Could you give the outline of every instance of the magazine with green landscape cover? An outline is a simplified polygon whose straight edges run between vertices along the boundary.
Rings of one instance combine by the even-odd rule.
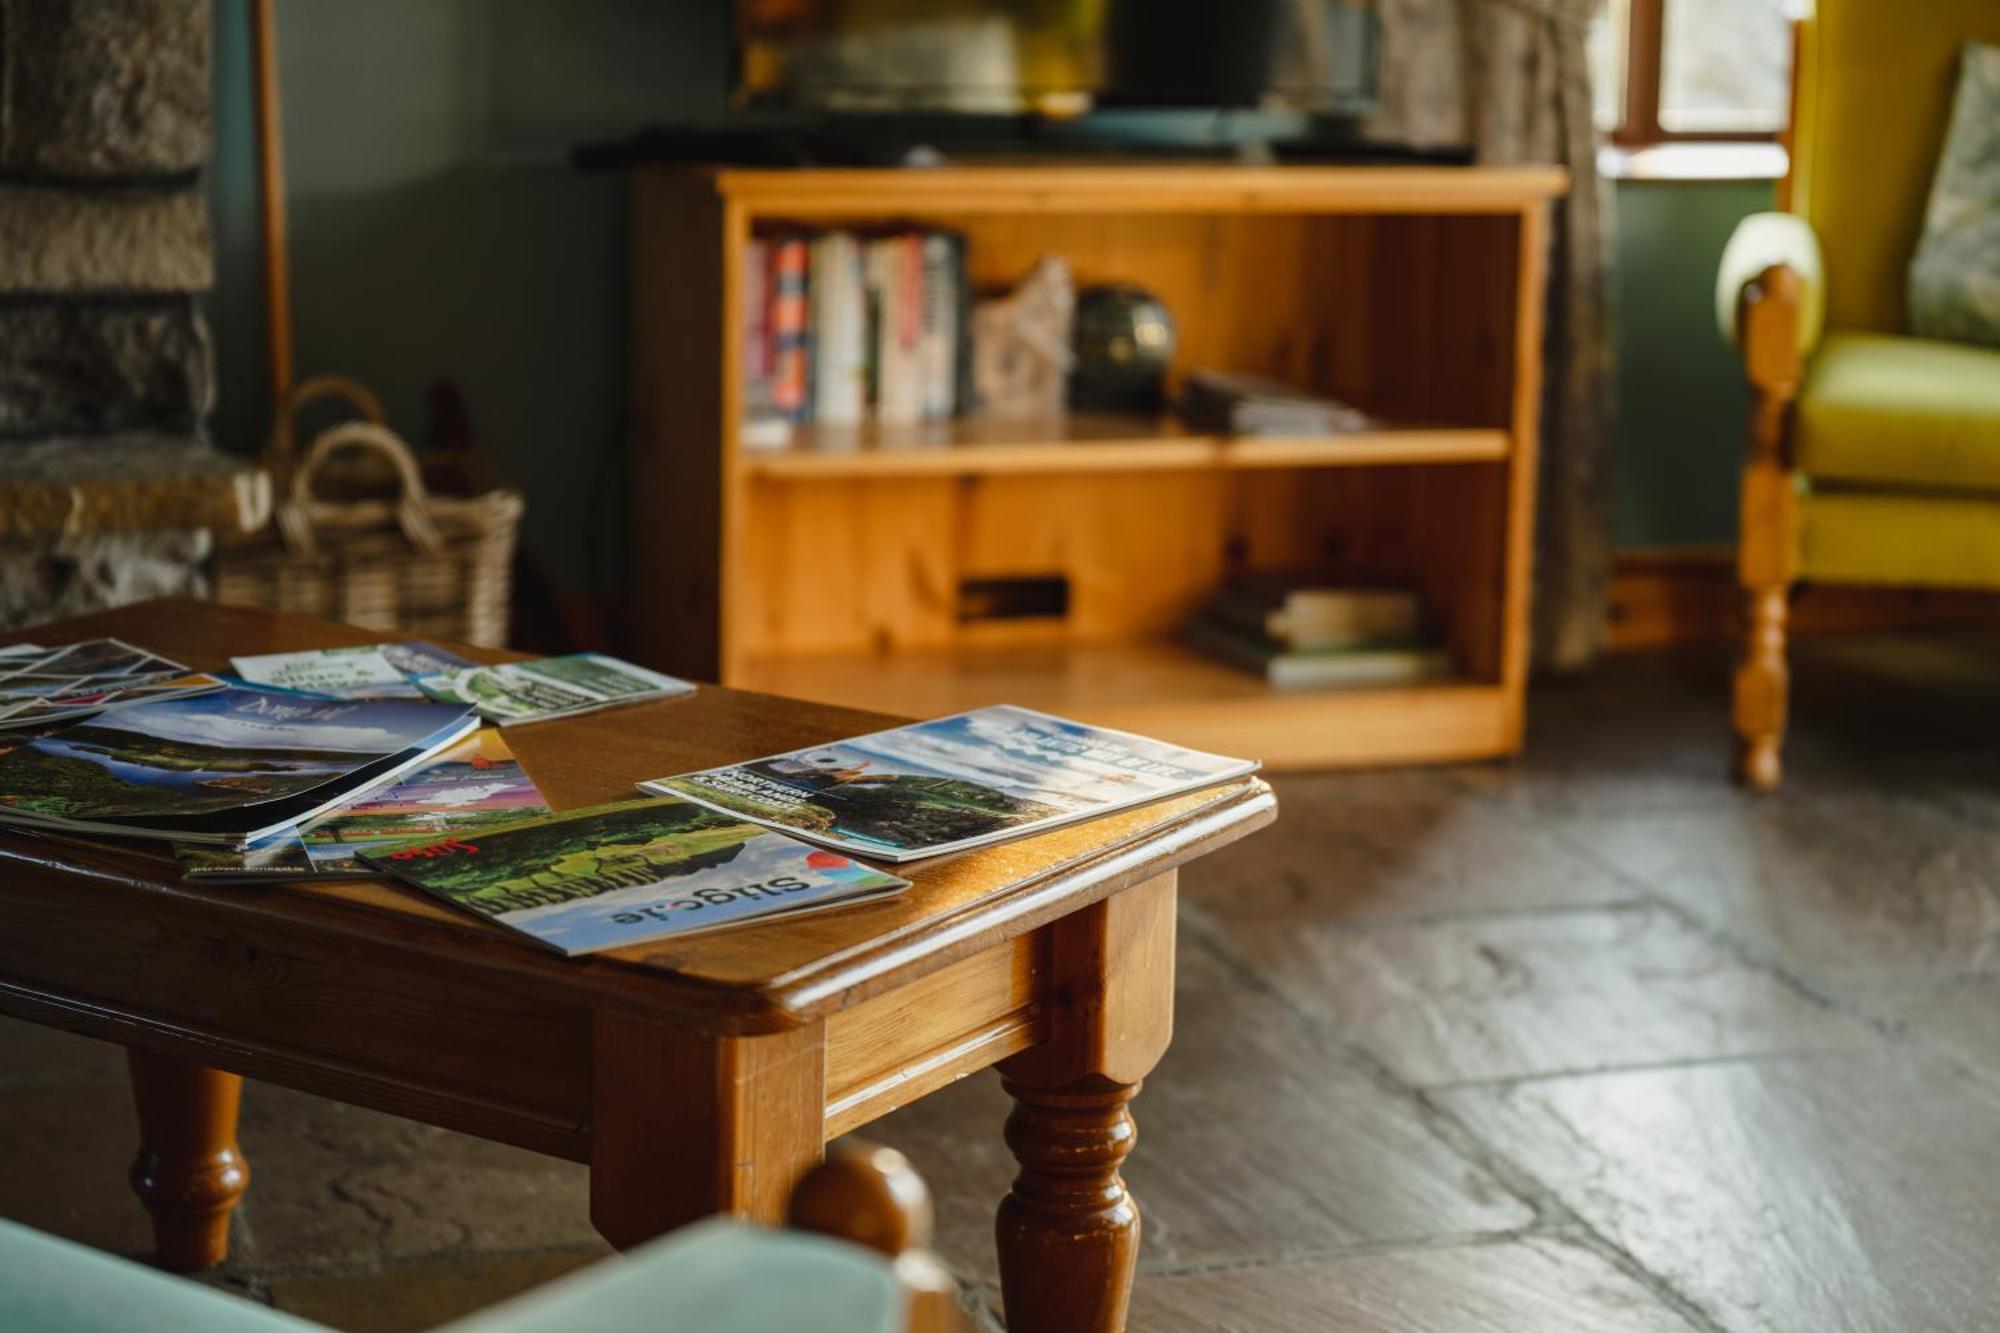
[[[584,653],[441,673],[421,678],[417,684],[433,699],[476,706],[486,719],[505,725],[569,716],[620,704],[692,694],[694,685],[602,654]]]
[[[827,849],[817,848],[697,803],[670,797],[624,801],[362,854],[365,861],[463,909],[485,916],[567,955],[582,954],[881,898],[909,887],[906,881]]]
[[[83,831],[242,844],[312,816],[398,776],[453,744],[477,726],[469,709],[427,702],[326,700],[289,692],[244,687],[122,708],[35,738],[0,756],[0,820]]]
[[[426,697],[415,682],[419,677],[471,667],[474,663],[429,643],[415,640],[398,642],[239,657],[231,659],[236,673],[250,683],[346,698],[420,698]]]
[[[361,852],[516,822],[549,812],[539,790],[512,755],[497,729],[484,728],[392,785],[335,808],[310,821],[241,847],[178,843],[175,849],[184,877],[194,879],[245,880],[372,877],[381,873],[360,860]]]
[[[1011,706],[997,706],[696,773],[641,782],[643,790],[686,797],[836,850],[897,862],[968,850],[1196,790],[1253,772],[1259,765]]]

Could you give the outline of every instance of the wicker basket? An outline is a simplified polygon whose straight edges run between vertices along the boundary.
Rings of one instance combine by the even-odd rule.
[[[278,507],[271,528],[255,543],[218,551],[215,570],[215,600],[330,618],[381,630],[501,647],[507,637],[511,565],[523,500],[510,490],[469,497],[432,496],[426,489],[415,458],[399,438],[376,420],[344,423],[320,435],[297,468],[291,470],[290,411],[281,409],[282,430],[275,430],[266,464],[280,477],[290,469],[290,494]],[[337,453],[368,450],[392,469],[397,488],[395,499],[324,501],[313,497],[313,482]],[[309,397],[335,391],[355,400],[367,416],[378,417],[371,395],[321,387],[308,380],[290,400],[293,411]]]

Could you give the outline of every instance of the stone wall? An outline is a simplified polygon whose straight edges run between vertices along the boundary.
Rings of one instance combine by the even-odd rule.
[[[213,284],[214,264],[201,174],[212,143],[208,0],[0,0],[0,627],[168,592],[202,592],[211,525],[254,525],[259,489],[208,447],[207,424],[215,398],[216,360],[199,299]]]

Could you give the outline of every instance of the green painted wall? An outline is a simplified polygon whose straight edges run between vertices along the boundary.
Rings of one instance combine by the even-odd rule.
[[[1749,399],[1739,366],[1716,329],[1713,301],[1714,280],[1722,249],[1740,218],[1773,207],[1771,182],[1649,183],[1627,181],[1616,187],[1614,282],[1618,412],[1613,459],[1613,538],[1621,549],[1729,544],[1736,532],[1736,486]]]
[[[626,406],[626,204],[622,177],[578,173],[565,160],[573,143],[625,134],[646,123],[721,111],[727,68],[727,6],[688,0],[279,0],[277,8],[297,371],[352,374],[380,392],[393,425],[420,443],[428,433],[427,384],[445,376],[463,387],[481,446],[529,496],[523,540],[559,588],[574,590],[617,580],[625,497],[619,487]],[[214,186],[222,283],[213,304],[224,378],[220,434],[230,448],[255,449],[266,426],[246,4],[216,0],[219,143]]]
[[[279,35],[298,371],[354,374],[383,394],[393,423],[419,442],[428,434],[425,386],[442,375],[464,387],[481,442],[529,496],[524,542],[560,589],[607,591],[623,580],[627,208],[622,178],[579,174],[564,159],[572,143],[621,135],[649,122],[720,113],[724,91],[727,6],[704,0],[278,0]],[[1737,218],[1768,205],[1768,184],[1624,184],[1617,188],[1616,290],[1621,415],[1614,455],[1614,538],[1623,548],[1724,543],[1733,537],[1734,482],[1745,400],[1740,378],[1713,329],[1709,295],[1717,257]],[[211,178],[220,280],[210,307],[223,371],[216,430],[228,448],[254,451],[267,428],[246,2],[216,0],[217,157]]]

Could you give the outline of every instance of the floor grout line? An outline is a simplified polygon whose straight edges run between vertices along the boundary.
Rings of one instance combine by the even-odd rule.
[[[1700,1069],[1705,1067],[1800,1061],[1846,1057],[1854,1054],[1851,1050],[1821,1047],[1768,1050],[1697,1056],[1460,1079],[1410,1085],[1423,1093],[1451,1093],[1460,1091],[1497,1089],[1575,1079],[1612,1077],[1628,1074],[1658,1073]]]
[[[1338,1261],[1379,1256],[1453,1249],[1488,1248],[1531,1240],[1568,1237],[1568,1231],[1535,1223],[1520,1228],[1358,1241],[1350,1244],[1313,1247],[1249,1256],[1139,1268],[1141,1278],[1178,1278],[1301,1266],[1326,1261]]]
[[[1705,1310],[1608,1238],[1561,1200],[1552,1188],[1480,1138],[1460,1116],[1423,1091],[1404,1082],[1369,1052],[1348,1041],[1321,1015],[1297,1003],[1288,993],[1273,985],[1199,921],[1189,921],[1197,941],[1252,993],[1266,996],[1345,1053],[1384,1091],[1415,1106],[1422,1113],[1427,1128],[1464,1161],[1485,1171],[1535,1216],[1533,1228],[1566,1230],[1702,1333],[1727,1333]]]

